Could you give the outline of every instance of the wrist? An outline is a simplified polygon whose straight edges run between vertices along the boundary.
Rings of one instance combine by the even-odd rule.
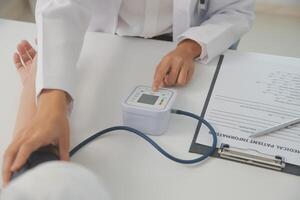
[[[61,90],[51,89],[44,89],[41,93],[39,97],[38,110],[39,111],[44,111],[48,113],[55,114],[53,115],[57,114],[61,115],[62,114],[67,114],[69,102],[69,98],[67,93]]]
[[[202,49],[201,45],[196,42],[196,41],[189,39],[185,39],[178,44],[176,49],[180,51],[183,51],[186,55],[192,59],[199,57],[201,55]]]

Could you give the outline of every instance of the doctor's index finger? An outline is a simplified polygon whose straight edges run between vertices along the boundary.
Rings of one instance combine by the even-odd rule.
[[[41,145],[40,142],[33,139],[27,139],[27,140],[23,142],[20,146],[13,163],[11,167],[11,171],[16,171],[20,169],[26,162],[31,154],[33,152],[38,149]]]
[[[156,70],[153,83],[152,88],[154,91],[158,90],[164,79],[168,73],[171,66],[170,62],[167,61],[169,60],[165,60],[163,59],[159,64],[156,69]]]
[[[20,138],[13,140],[11,144],[9,145],[4,154],[2,169],[2,175],[4,187],[10,180],[12,171],[11,172],[11,167],[14,161],[19,149],[20,145],[22,141],[22,139]]]
[[[2,174],[3,186],[6,186],[10,180],[11,176],[11,171],[10,169],[14,159],[15,155],[9,155],[11,156],[5,155],[4,158],[2,166]]]

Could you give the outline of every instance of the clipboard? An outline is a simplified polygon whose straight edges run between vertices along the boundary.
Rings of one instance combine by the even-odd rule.
[[[231,146],[223,143],[217,149],[212,156],[213,157],[224,159],[232,161],[251,165],[281,172],[295,175],[300,176],[300,166],[288,163],[286,163],[284,157],[279,155],[273,156],[262,154],[257,155],[258,152],[256,152],[256,155],[249,153],[249,149],[242,149]],[[215,71],[213,77],[202,111],[200,115],[201,117],[205,118],[205,114],[217,79],[218,75],[224,59],[224,55],[220,55],[218,63]],[[190,148],[188,152],[201,154],[209,150],[210,147],[196,142],[202,124],[200,121],[197,125],[193,139]]]

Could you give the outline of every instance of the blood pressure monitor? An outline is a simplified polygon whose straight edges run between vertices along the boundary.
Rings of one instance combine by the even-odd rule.
[[[171,113],[171,109],[176,97],[176,94],[175,90],[164,88],[162,88],[155,92],[153,92],[151,87],[147,86],[137,86],[124,101],[122,104],[123,118],[123,124],[130,127],[134,128],[144,133],[152,135],[162,135],[166,131]]]
[[[216,149],[217,141],[217,135],[214,129],[206,120],[199,116],[190,112],[179,110],[172,108],[174,102],[176,97],[176,91],[171,89],[162,88],[156,92],[152,91],[151,87],[145,86],[137,86],[122,103],[123,119],[124,126],[115,126],[100,131],[92,135],[73,148],[70,152],[70,156],[72,156],[84,146],[101,136],[107,133],[118,130],[128,131],[141,137],[151,144],[156,149],[163,155],[169,159],[182,164],[192,164],[200,162],[207,158],[208,156],[213,155]],[[213,142],[209,150],[199,157],[194,159],[187,160],[178,158],[168,153],[153,140],[145,134],[156,135],[162,135],[167,129],[171,113],[188,116],[197,120],[207,126],[212,134]],[[57,155],[56,147],[46,147],[46,150],[40,149],[31,154],[26,164],[18,171],[13,173],[12,178],[17,177],[33,167],[44,162],[58,159]]]

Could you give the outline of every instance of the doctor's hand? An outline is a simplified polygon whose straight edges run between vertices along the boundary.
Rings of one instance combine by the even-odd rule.
[[[186,39],[179,43],[175,49],[163,57],[156,69],[152,86],[152,90],[156,91],[163,86],[183,86],[187,84],[191,79],[193,75],[195,66],[194,65],[194,58],[198,57],[201,53],[202,49],[200,45],[196,42],[190,39]]]
[[[33,152],[41,147],[53,144],[58,146],[60,159],[65,160],[69,160],[69,133],[68,110],[68,99],[65,92],[58,90],[44,90],[39,97],[39,103],[36,115],[32,121],[32,123],[18,133],[17,132],[18,137],[15,137],[5,152],[2,169],[3,181],[4,186],[7,185],[10,180],[12,173],[19,170],[24,165],[31,154]]]

